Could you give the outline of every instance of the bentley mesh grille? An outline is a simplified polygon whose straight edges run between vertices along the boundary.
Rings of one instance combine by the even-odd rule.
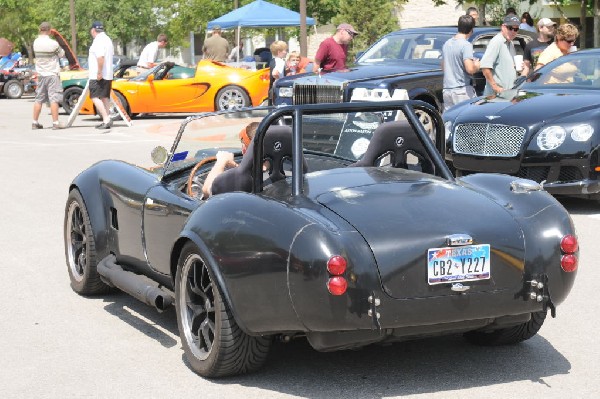
[[[574,166],[564,166],[560,168],[560,173],[557,181],[565,182],[569,182],[578,181],[583,179],[583,175],[578,167]]]
[[[343,91],[341,86],[335,85],[296,84],[294,87],[293,104],[307,104],[330,103],[339,103],[343,102]]]
[[[457,153],[477,155],[507,157],[513,157],[519,154],[526,130],[521,127],[496,124],[478,123],[469,123],[456,126],[454,137],[454,149]]]

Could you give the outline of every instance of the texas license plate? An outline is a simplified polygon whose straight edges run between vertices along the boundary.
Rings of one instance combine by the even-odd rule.
[[[429,285],[458,282],[482,280],[489,279],[491,270],[490,259],[490,244],[481,244],[458,247],[432,248],[428,250],[428,281]]]

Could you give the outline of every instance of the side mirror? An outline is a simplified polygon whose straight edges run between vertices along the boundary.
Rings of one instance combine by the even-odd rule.
[[[168,155],[167,149],[161,146],[157,146],[152,150],[151,154],[151,158],[154,163],[158,165],[161,165],[165,163],[167,159]]]
[[[147,77],[147,82],[150,83],[152,83],[154,80],[154,76],[155,75],[151,74]]]

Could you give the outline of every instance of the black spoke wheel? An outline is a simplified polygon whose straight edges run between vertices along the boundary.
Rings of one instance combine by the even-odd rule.
[[[63,97],[62,106],[64,110],[67,114],[71,114],[77,103],[83,91],[81,87],[76,86],[72,86],[67,89],[63,92]]]
[[[189,242],[183,249],[179,261],[175,286],[177,319],[181,341],[189,364],[194,371],[203,377],[221,377],[254,371],[264,365],[271,343],[271,337],[250,336],[243,332],[237,324],[227,304],[224,300],[210,268],[205,262],[196,246]]]
[[[100,277],[96,270],[97,260],[94,237],[86,207],[79,191],[75,189],[70,192],[66,205],[64,225],[65,254],[67,267],[73,290],[79,294],[86,295],[105,293],[110,291],[110,287],[101,281]]]
[[[539,312],[531,313],[531,319],[527,322],[514,326],[488,332],[482,331],[471,331],[464,334],[466,340],[476,345],[491,346],[514,344],[524,341],[533,337],[541,329],[546,317],[546,312]]]

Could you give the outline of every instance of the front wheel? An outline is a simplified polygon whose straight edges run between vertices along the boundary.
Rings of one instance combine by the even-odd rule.
[[[222,377],[254,371],[261,367],[266,360],[271,343],[270,337],[257,337],[249,336],[240,329],[222,295],[211,270],[194,244],[189,242],[184,247],[179,259],[175,283],[176,310],[179,332],[186,357],[193,371],[204,377]]]
[[[65,211],[64,228],[64,236],[66,261],[72,289],[76,292],[82,295],[89,295],[107,293],[112,289],[101,280],[96,268],[98,262],[94,236],[86,207],[82,197],[78,190],[75,189],[70,192],[68,197]]]
[[[217,111],[226,110],[230,110],[248,107],[251,105],[250,99],[246,92],[239,86],[230,85],[220,89],[215,98],[215,107]]]
[[[20,81],[16,80],[10,80],[4,84],[4,93],[7,98],[12,99],[17,99],[21,98],[24,92],[24,87],[22,83]]]
[[[71,114],[77,103],[83,91],[82,87],[73,86],[66,89],[63,93],[63,97],[62,106],[64,110],[67,114]]]
[[[492,346],[514,344],[524,341],[533,337],[539,331],[543,324],[546,317],[546,312],[536,312],[531,314],[531,319],[527,322],[509,328],[499,329],[489,332],[475,331],[471,331],[464,334],[464,337],[470,342],[477,345]]]

